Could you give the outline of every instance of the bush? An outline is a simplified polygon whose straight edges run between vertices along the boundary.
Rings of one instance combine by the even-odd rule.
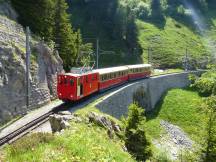
[[[209,121],[207,127],[207,140],[206,142],[207,146],[205,150],[204,149],[205,157],[204,161],[208,162],[213,161],[215,161],[216,157],[216,96],[211,96],[211,97],[207,99],[207,106],[209,110]]]
[[[145,132],[145,124],[146,120],[144,116],[144,109],[143,109],[139,107],[135,104],[133,104],[129,106],[129,110],[127,119],[125,121],[125,143],[127,148],[129,152],[135,156],[137,160],[144,161],[148,159],[148,158],[152,156],[152,153],[150,147],[150,142],[147,140]]]
[[[200,79],[195,80],[194,77],[191,76],[189,77],[192,82],[192,87],[196,89],[199,93],[201,95],[207,97],[213,94],[216,94],[216,73],[214,71],[210,71],[203,74]]]

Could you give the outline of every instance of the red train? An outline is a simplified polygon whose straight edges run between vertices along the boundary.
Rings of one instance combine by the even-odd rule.
[[[57,87],[57,92],[58,98],[64,101],[75,101],[79,100],[84,97],[91,95],[91,94],[99,91],[103,91],[113,87],[124,83],[128,81],[144,78],[149,77],[151,74],[151,65],[149,64],[141,64],[137,65],[132,65],[115,67],[92,70],[78,69],[72,69],[71,73],[61,74],[60,73],[57,77],[58,82]]]

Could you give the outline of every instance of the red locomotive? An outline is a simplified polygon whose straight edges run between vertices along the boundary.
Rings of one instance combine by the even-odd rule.
[[[144,78],[149,77],[151,74],[151,65],[147,64],[141,64],[137,65],[132,65],[107,68],[93,70],[79,69],[72,69],[71,73],[61,74],[60,73],[57,77],[58,82],[57,87],[57,92],[58,98],[64,101],[75,101],[79,100],[84,97],[91,95],[91,94],[99,91],[103,91],[105,90],[124,83],[128,81]]]

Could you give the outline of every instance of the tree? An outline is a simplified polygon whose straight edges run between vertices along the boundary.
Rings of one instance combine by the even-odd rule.
[[[125,143],[128,150],[130,152],[135,156],[137,160],[146,161],[152,154],[150,147],[150,143],[147,139],[145,133],[145,122],[146,120],[144,115],[144,109],[143,109],[139,107],[135,104],[133,104],[129,106],[129,110],[127,119],[125,121]]]
[[[208,108],[209,112],[209,120],[207,128],[207,146],[205,150],[204,151],[206,155],[204,161],[208,162],[213,161],[216,159],[216,96],[212,96],[208,98],[207,103]]]
[[[164,18],[162,6],[160,0],[151,0],[151,17],[155,19],[157,19],[161,21],[162,20],[164,20]]]
[[[38,1],[32,0],[18,0],[20,1],[15,0],[11,0],[11,2],[14,8],[15,8],[19,15],[18,19],[23,26],[29,26],[32,32],[33,32],[41,37],[46,41],[48,42],[54,39],[53,31],[54,22],[55,6],[55,0],[36,0]]]
[[[57,0],[56,5],[55,24],[55,42],[58,46],[60,57],[62,58],[64,63],[64,67],[66,71],[69,71],[71,67],[75,65],[76,61],[76,58],[78,54],[78,49],[76,45],[76,43],[80,37],[77,37],[77,33],[72,31],[72,26],[70,22],[69,15],[66,11],[67,11],[68,7],[67,2],[66,4],[65,0]]]

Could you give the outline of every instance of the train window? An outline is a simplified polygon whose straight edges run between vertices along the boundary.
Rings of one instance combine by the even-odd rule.
[[[103,82],[104,80],[104,76],[102,74],[101,79]]]
[[[72,79],[70,79],[70,85],[73,86],[74,82],[74,80]]]

